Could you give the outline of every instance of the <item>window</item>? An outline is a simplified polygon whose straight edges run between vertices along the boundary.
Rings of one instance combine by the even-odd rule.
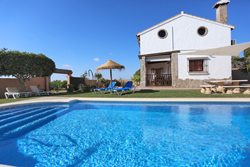
[[[159,30],[158,33],[158,37],[162,39],[166,38],[168,34],[167,31],[162,29],[163,30]]]
[[[206,36],[208,32],[208,29],[206,27],[202,26],[203,27],[199,27],[197,31],[198,35],[202,36]]]
[[[187,57],[187,70],[188,74],[193,75],[200,75],[209,74],[208,63],[209,58],[206,56],[203,56],[199,57]]]
[[[196,71],[203,71],[203,60],[189,60],[189,72]]]

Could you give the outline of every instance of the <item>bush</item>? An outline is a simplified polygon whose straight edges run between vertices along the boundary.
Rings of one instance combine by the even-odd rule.
[[[94,82],[92,81],[90,84],[90,88],[93,89],[97,88],[96,87]]]
[[[68,93],[72,93],[75,89],[74,90],[74,85],[70,84],[68,84],[67,87],[68,87],[67,90]]]
[[[84,91],[87,92],[88,92],[93,89],[88,85],[85,85]]]
[[[121,82],[121,87],[124,87],[126,84],[123,79]]]
[[[65,79],[63,82],[62,80],[61,87],[67,89],[67,81]]]
[[[50,89],[52,90],[56,90],[57,92],[60,88],[61,90],[62,84],[63,83],[59,80],[55,80],[51,82],[50,83]]]
[[[83,92],[85,87],[84,84],[79,84],[78,89],[79,91]]]
[[[109,81],[108,79],[102,78],[101,77],[100,81],[104,86],[108,80]]]
[[[91,88],[89,85],[79,84],[78,88],[80,90],[78,91],[84,92],[88,92],[92,89]]]
[[[115,86],[119,86],[120,87],[121,86],[121,82],[117,80],[113,80],[117,83],[116,84]]]
[[[139,85],[140,81],[140,70],[141,69],[137,70],[133,76],[132,78],[131,76],[131,80],[135,82],[136,85]]]
[[[121,83],[120,82],[116,80],[112,80],[112,82],[116,82],[115,86],[121,86]],[[105,87],[108,87],[110,83],[110,81],[108,81],[105,83]]]

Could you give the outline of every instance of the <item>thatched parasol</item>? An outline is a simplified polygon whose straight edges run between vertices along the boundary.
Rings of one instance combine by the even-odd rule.
[[[120,69],[125,69],[125,68],[124,66],[117,63],[111,60],[108,60],[107,62],[100,66],[96,69],[96,72],[100,70],[109,69],[110,69],[110,76],[111,90],[112,88],[112,69],[117,69],[122,70]],[[111,91],[110,92],[111,94]]]

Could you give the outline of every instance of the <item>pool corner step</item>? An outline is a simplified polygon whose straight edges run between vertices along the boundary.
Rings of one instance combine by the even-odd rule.
[[[69,108],[64,108],[57,110],[57,111],[39,119],[37,119],[33,121],[18,127],[12,130],[5,133],[1,136],[0,135],[0,140],[2,140],[9,139],[9,138],[18,136],[28,132],[41,126],[63,115],[69,111]]]
[[[4,119],[0,120],[0,126],[1,126],[8,123],[23,119],[23,118],[34,115],[38,113],[40,113],[46,110],[51,109],[53,108],[49,107],[46,107],[48,108],[42,108],[38,109],[38,108],[34,110],[29,111],[21,114],[15,115],[12,116]]]
[[[0,126],[0,136],[9,131],[23,125],[33,121],[37,119],[41,118],[50,114],[54,112],[57,112],[55,111],[59,108],[53,108],[55,109],[46,110],[41,113],[35,114],[19,120],[17,120],[13,122],[8,123],[4,125]]]

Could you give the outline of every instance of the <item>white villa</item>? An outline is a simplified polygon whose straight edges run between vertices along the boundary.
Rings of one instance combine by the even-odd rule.
[[[228,0],[221,0],[212,7],[216,9],[216,21],[211,20],[187,14],[183,12],[143,31],[136,34],[140,49],[140,55],[138,56],[140,60],[141,78],[141,87],[150,86],[169,86],[183,88],[193,88],[206,83],[211,80],[226,79],[232,79],[231,55],[227,56],[191,55],[179,55],[180,53],[191,52],[207,49],[222,47],[231,45],[231,32],[235,27],[235,26],[227,24],[227,6],[230,1]]]

